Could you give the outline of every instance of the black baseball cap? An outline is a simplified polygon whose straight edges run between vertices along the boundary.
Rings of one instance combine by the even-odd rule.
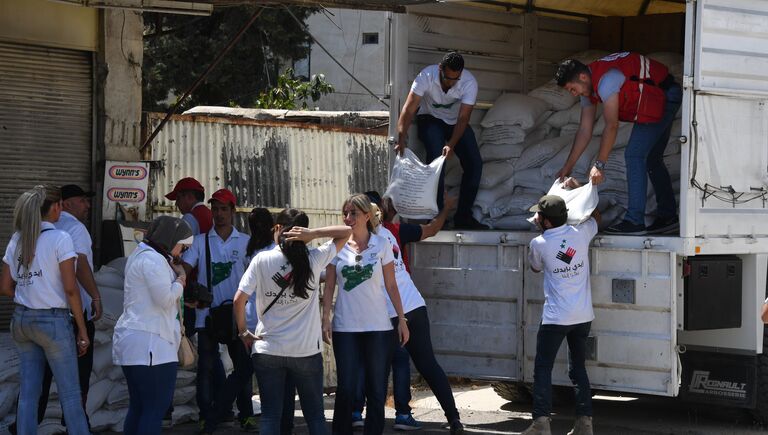
[[[532,212],[537,212],[548,218],[558,218],[567,217],[567,210],[565,202],[561,197],[554,195],[545,195],[540,198],[538,202],[528,210]]]
[[[80,197],[82,196],[87,197],[91,197],[95,196],[95,192],[91,191],[86,192],[82,188],[77,185],[70,184],[61,186],[61,194],[62,200],[64,200],[75,197]]]

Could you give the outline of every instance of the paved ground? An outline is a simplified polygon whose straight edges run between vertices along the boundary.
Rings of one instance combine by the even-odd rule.
[[[652,435],[670,434],[681,435],[726,434],[741,435],[766,433],[766,429],[756,425],[746,411],[708,407],[695,407],[675,399],[643,396],[639,397],[625,397],[597,395],[593,400],[595,417],[595,434]],[[520,404],[507,402],[496,395],[490,385],[459,386],[455,390],[456,401],[469,434],[518,434],[530,424],[530,404]],[[444,417],[435,398],[427,391],[416,391],[412,402],[414,416],[425,425],[422,430],[413,434],[447,434],[447,430],[443,429]],[[570,430],[573,416],[570,405],[556,406],[553,418],[553,435],[564,434]],[[166,433],[179,434],[195,434],[196,424],[185,424]],[[297,411],[295,435],[303,435],[308,433],[301,417],[301,412]],[[391,429],[394,419],[394,409],[387,407],[387,434],[401,433]],[[329,421],[332,417],[333,396],[326,397],[326,415]],[[236,428],[221,429],[220,433],[240,433]]]

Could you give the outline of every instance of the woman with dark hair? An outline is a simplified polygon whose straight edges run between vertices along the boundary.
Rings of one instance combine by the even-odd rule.
[[[58,220],[62,210],[61,192],[57,187],[40,185],[22,194],[16,201],[14,212],[14,233],[6,249],[0,286],[0,294],[13,298],[16,305],[11,322],[10,331],[18,350],[20,361],[20,391],[17,412],[17,432],[23,435],[36,433],[38,404],[46,361],[50,367],[57,385],[59,398],[69,434],[88,434],[89,430],[82,404],[76,356],[85,354],[89,345],[80,294],[75,275],[75,252],[72,240],[66,232],[56,229],[53,223]],[[72,325],[73,318],[77,328],[77,342]]]
[[[247,347],[252,346],[252,357],[262,402],[260,433],[264,435],[280,435],[283,431],[281,420],[286,394],[292,394],[290,379],[298,391],[304,417],[311,435],[326,435],[323,401],[323,369],[318,285],[321,272],[333,259],[349,238],[352,230],[346,226],[334,226],[308,230],[309,220],[305,213],[295,209],[285,209],[276,218],[275,237],[278,247],[257,254],[244,274],[234,301],[234,310],[240,335]],[[246,328],[245,307],[249,295],[255,293],[258,322],[254,334]],[[318,248],[308,249],[306,243],[317,238],[333,238]]]
[[[128,258],[125,270],[124,297],[124,309],[114,329],[112,351],[113,363],[122,367],[127,383],[129,395],[129,407],[124,426],[124,434],[129,435],[151,435],[160,433],[162,417],[171,404],[173,396],[178,362],[178,351],[181,339],[180,316],[180,302],[186,281],[184,270],[176,261],[184,248],[192,244],[193,238],[192,230],[185,221],[171,216],[160,216],[151,223],[145,238]]]
[[[395,339],[394,333],[398,333],[400,345],[405,345],[410,337],[395,277],[393,249],[389,241],[376,233],[380,218],[378,207],[362,194],[355,194],[345,201],[342,208],[344,223],[353,229],[352,235],[326,270],[326,293],[323,300],[323,336],[327,343],[332,337],[337,370],[337,389],[333,420],[333,434],[348,435],[352,433],[352,414],[359,373],[364,369],[368,408],[364,429],[365,435],[379,435],[383,432],[385,421],[384,410],[388,376]],[[395,327],[390,320],[387,304],[387,294],[393,303],[396,314]],[[339,289],[332,324],[330,318],[333,296],[337,281]]]

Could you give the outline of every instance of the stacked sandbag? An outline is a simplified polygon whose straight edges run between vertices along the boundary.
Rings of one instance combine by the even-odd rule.
[[[123,287],[126,258],[119,258],[102,267],[94,274],[101,296],[104,311],[101,319],[95,322],[94,351],[93,367],[89,382],[90,386],[86,407],[92,430],[96,432],[107,431],[122,432],[124,420],[128,407],[128,390],[121,367],[112,365],[112,340],[115,324],[122,313],[124,296]],[[15,414],[18,389],[18,355],[9,334],[0,334],[0,434],[4,426],[15,421]],[[178,370],[174,398],[173,423],[177,424],[198,419],[198,410],[195,403],[195,371]],[[61,424],[62,410],[57,397],[55,378],[52,384],[44,420],[38,428],[38,434],[62,433],[66,430]],[[8,398],[12,401],[9,405]]]
[[[551,81],[525,94],[503,94],[482,120],[484,130],[480,140],[480,152],[484,162],[480,188],[473,209],[473,217],[494,229],[517,230],[534,229],[525,219],[530,216],[525,205],[529,207],[552,186],[555,177],[568,158],[580,124],[581,112],[580,99]],[[626,212],[628,200],[624,151],[629,142],[634,124],[620,121],[616,139],[605,169],[606,181],[597,187],[600,197],[598,209],[603,215],[602,228],[620,221]],[[586,181],[601,144],[605,123],[602,113],[602,105],[598,105],[592,138],[570,174],[582,181]],[[675,192],[679,198],[681,118],[678,111],[664,158],[672,179]],[[682,56],[674,53],[651,53],[651,57],[667,65],[671,73],[680,81],[682,72]],[[456,159],[450,159],[446,167],[446,186],[451,190],[460,184],[462,171]],[[569,56],[587,64],[610,53],[597,50],[589,50]],[[649,198],[647,210],[647,223],[654,221],[656,205],[653,190],[649,187]]]

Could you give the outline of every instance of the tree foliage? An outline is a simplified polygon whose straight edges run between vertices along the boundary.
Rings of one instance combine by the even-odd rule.
[[[143,105],[145,110],[164,111],[174,101],[167,101],[170,96],[181,96],[209,66],[220,52],[256,11],[256,6],[245,6],[216,8],[210,17],[193,17],[182,15],[145,13],[143,80]],[[193,94],[183,103],[182,110],[198,105],[233,105],[245,107],[254,107],[261,93],[278,83],[280,66],[308,57],[310,38],[283,8],[269,8],[264,10],[254,23]],[[303,21],[316,10],[309,8],[291,8],[292,12]]]
[[[293,78],[293,69],[289,68],[277,78],[277,85],[261,93],[255,103],[255,107],[267,109],[284,109],[291,110],[299,108],[306,110],[308,107],[308,100],[317,101],[323,95],[333,92],[334,90],[333,86],[326,81],[323,74],[314,74],[308,82]]]

